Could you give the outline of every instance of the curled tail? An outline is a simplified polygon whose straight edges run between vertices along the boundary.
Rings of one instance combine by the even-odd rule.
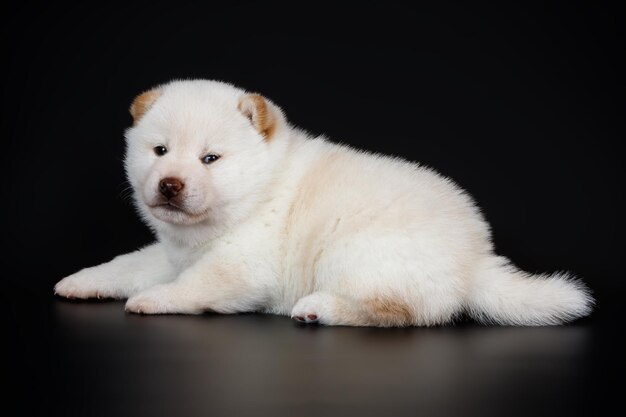
[[[590,314],[594,301],[588,288],[581,282],[564,273],[534,275],[520,271],[510,264],[506,258],[494,256],[485,260],[473,282],[466,304],[467,311],[475,319],[482,322],[513,325],[531,326],[560,324]]]

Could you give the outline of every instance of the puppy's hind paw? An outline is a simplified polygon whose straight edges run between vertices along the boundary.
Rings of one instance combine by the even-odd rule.
[[[314,293],[300,299],[295,305],[291,313],[291,317],[299,322],[309,324],[328,324],[327,320],[331,314],[329,303],[330,301],[326,295],[322,293]]]

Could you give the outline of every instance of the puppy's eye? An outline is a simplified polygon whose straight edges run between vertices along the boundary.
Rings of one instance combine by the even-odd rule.
[[[220,156],[218,155],[213,154],[209,154],[202,157],[201,160],[204,164],[210,164],[214,162],[220,158]]]
[[[167,149],[165,146],[159,145],[153,148],[153,149],[156,155],[158,156],[162,156],[166,154],[167,153]]]

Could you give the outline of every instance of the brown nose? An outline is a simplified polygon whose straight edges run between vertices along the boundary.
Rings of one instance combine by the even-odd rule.
[[[162,179],[159,183],[159,190],[163,196],[169,199],[176,197],[183,188],[185,184],[180,180],[176,178],[171,177],[167,177]]]

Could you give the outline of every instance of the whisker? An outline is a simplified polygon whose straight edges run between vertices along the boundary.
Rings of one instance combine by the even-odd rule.
[[[122,201],[127,202],[132,202],[132,199],[134,191],[132,185],[127,182],[129,181],[125,181],[117,186],[122,189],[119,192],[119,197]]]

